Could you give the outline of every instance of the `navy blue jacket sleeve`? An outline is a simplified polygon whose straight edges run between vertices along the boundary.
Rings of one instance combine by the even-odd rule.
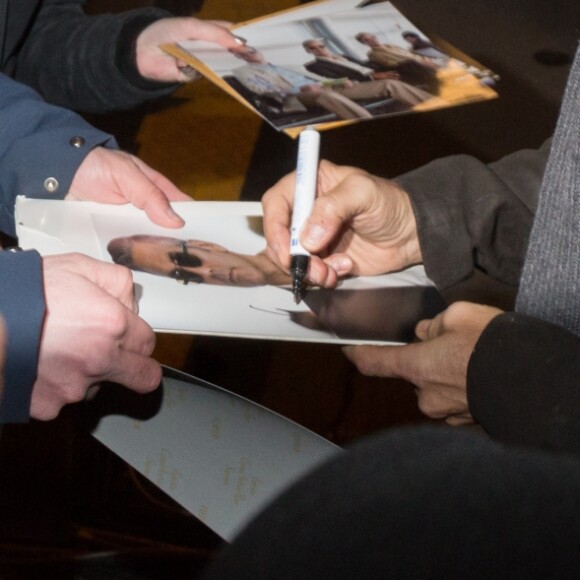
[[[1,74],[0,75],[0,230],[11,236],[15,236],[14,219],[14,205],[17,194],[35,198],[60,199],[64,197],[79,166],[91,149],[100,145],[115,149],[118,145],[111,136],[94,128],[73,112],[47,104],[31,89]],[[45,183],[48,178],[53,178],[50,183],[59,185],[55,188]],[[82,146],[76,146],[80,141],[74,137],[82,137]]]
[[[506,443],[539,447],[547,449],[580,453],[580,338],[560,327],[522,314],[506,313],[494,319],[483,332],[470,359],[467,380],[468,403],[473,416],[493,438]]]
[[[4,388],[0,405],[0,423],[28,421],[32,388],[36,378],[40,340],[45,311],[42,276],[41,258],[36,251],[17,252],[0,251],[0,313],[4,320],[7,337],[7,343],[4,373]]]

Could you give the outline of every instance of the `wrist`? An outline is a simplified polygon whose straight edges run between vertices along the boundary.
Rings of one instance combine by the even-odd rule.
[[[130,83],[143,90],[156,90],[163,86],[174,84],[149,79],[143,76],[139,69],[137,61],[137,41],[142,32],[152,24],[169,15],[156,11],[148,11],[127,20],[119,33],[115,55],[115,63],[119,71]]]
[[[422,253],[417,228],[417,223],[411,201],[409,195],[398,185],[393,183],[397,193],[400,198],[398,214],[396,217],[399,223],[397,230],[397,238],[399,243],[401,258],[405,267],[411,266],[422,262]]]

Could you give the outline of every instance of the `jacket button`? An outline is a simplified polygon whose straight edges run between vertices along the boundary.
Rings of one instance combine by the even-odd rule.
[[[69,142],[71,146],[72,146],[76,148],[81,148],[85,143],[85,139],[80,136],[76,136],[71,138]]]
[[[44,187],[47,191],[52,193],[53,192],[57,190],[59,186],[59,183],[56,178],[52,177],[49,177],[45,179],[44,183]]]

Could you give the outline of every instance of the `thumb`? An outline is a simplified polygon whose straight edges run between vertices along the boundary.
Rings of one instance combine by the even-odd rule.
[[[405,357],[408,356],[406,350],[413,345],[406,346],[347,346],[342,349],[345,355],[357,368],[363,375],[370,376],[396,378],[404,378],[403,365]]]
[[[328,247],[337,236],[346,222],[356,215],[357,208],[343,191],[337,188],[334,192],[329,192],[316,198],[310,215],[305,224],[301,237],[301,241],[305,248],[314,253],[318,253]]]
[[[128,201],[145,212],[151,221],[158,225],[175,228],[183,226],[184,222],[174,211],[164,191],[155,183],[155,179],[159,180],[159,174],[149,166],[143,168],[143,164],[132,159],[132,166],[130,170],[117,176],[117,182],[123,196]]]

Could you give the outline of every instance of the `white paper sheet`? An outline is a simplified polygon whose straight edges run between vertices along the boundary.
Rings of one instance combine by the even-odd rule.
[[[138,420],[122,415],[112,415],[102,418],[93,435],[100,441],[228,542],[252,516],[291,483],[334,454],[341,452],[340,448],[297,424],[263,407],[218,387],[170,369],[164,369],[163,392],[159,411],[150,419]]]
[[[181,284],[169,277],[135,270],[134,277],[141,315],[156,331],[165,332],[248,337],[266,339],[345,343],[401,343],[411,340],[414,325],[421,318],[431,316],[445,306],[421,266],[403,272],[374,277],[360,277],[344,281],[336,291],[309,289],[300,305],[295,304],[288,286],[261,285],[250,287],[207,284]],[[261,207],[259,203],[237,202],[181,202],[173,205],[186,222],[185,227],[178,230],[162,228],[151,223],[143,212],[132,206],[114,206],[83,202],[18,198],[16,211],[19,242],[23,248],[36,248],[44,255],[74,251],[111,262],[107,246],[112,239],[135,234],[176,238],[183,240],[200,240],[227,248],[231,254],[255,256],[267,246],[261,231]]]

